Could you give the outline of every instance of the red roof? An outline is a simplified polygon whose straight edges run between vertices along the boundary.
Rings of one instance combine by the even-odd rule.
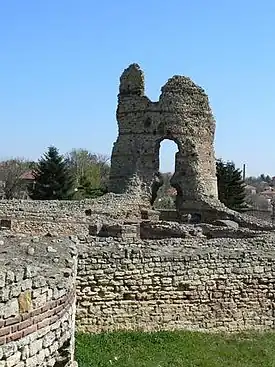
[[[21,179],[28,180],[35,180],[35,177],[33,171],[29,170],[31,171],[27,171],[21,175]]]
[[[175,188],[171,187],[167,190],[167,194],[171,196],[176,196],[177,194],[177,190]]]

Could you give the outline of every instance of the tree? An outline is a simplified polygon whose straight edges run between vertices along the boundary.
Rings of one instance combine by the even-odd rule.
[[[63,200],[70,199],[74,192],[75,181],[70,172],[67,164],[64,159],[62,155],[60,155],[56,147],[50,146],[47,151],[39,161],[37,167],[34,171],[35,183],[32,187],[29,187],[29,193],[31,198],[37,200]]]
[[[93,159],[93,157],[91,153],[84,149],[73,149],[72,151],[66,154],[66,161],[71,171],[78,183],[79,183],[80,178],[86,173],[92,163]]]
[[[74,199],[95,198],[96,198],[103,195],[108,191],[106,189],[98,187],[95,187],[90,177],[83,175],[80,179],[79,184],[77,188],[77,190],[74,196]]]
[[[8,160],[7,160],[0,163],[0,180],[2,183],[2,189],[3,195],[5,199],[12,199],[21,197],[21,194],[27,190],[26,183],[22,177],[22,175],[28,171],[34,169],[34,163],[21,158],[13,158]]]
[[[245,185],[242,179],[242,171],[236,168],[234,162],[223,162],[221,159],[216,162],[217,179],[219,200],[223,203],[229,208],[238,211],[242,211],[246,209],[245,196],[246,198],[245,189]]]
[[[85,149],[74,149],[66,155],[66,161],[70,168],[72,174],[77,182],[77,186],[78,190],[74,196],[75,199],[88,198],[100,196],[104,194],[107,190],[107,185],[109,173],[110,168],[108,162],[108,157],[101,155],[91,153]]]
[[[262,174],[259,176],[261,180],[269,184],[270,183],[272,182],[272,178],[268,175]]]

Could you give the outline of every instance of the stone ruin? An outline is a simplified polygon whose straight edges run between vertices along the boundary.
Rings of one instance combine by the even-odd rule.
[[[110,183],[110,191],[121,194],[130,190],[137,194],[141,193],[153,204],[158,189],[161,183],[159,169],[159,155],[160,143],[166,139],[172,140],[179,146],[175,158],[175,172],[171,180],[171,184],[177,191],[177,199],[178,210],[182,208],[200,211],[207,204],[209,199],[218,200],[215,157],[213,145],[215,129],[215,121],[208,103],[208,98],[203,89],[194,84],[190,79],[182,76],[174,76],[162,87],[159,102],[152,102],[144,93],[145,88],[143,72],[137,64],[132,64],[124,71],[120,79],[117,114],[119,135],[112,152]],[[133,182],[135,176],[139,179]]]
[[[161,89],[161,94],[158,102],[152,102],[145,94],[144,74],[138,64],[131,64],[122,74],[120,78],[117,113],[118,129],[118,137],[113,148],[111,160],[111,168],[109,184],[109,191],[118,194],[130,193],[134,196],[140,197],[143,205],[148,207],[153,204],[157,196],[157,192],[163,183],[159,169],[159,152],[161,142],[166,139],[174,141],[177,145],[178,151],[175,156],[175,171],[170,181],[171,185],[177,190],[176,208],[180,218],[191,216],[195,221],[212,222],[218,219],[233,220],[245,227],[253,227],[257,226],[256,222],[252,223],[250,218],[235,212],[225,207],[218,199],[218,194],[214,148],[215,120],[205,91],[194,83],[190,78],[183,76],[173,76]]]
[[[138,65],[134,64],[124,71],[121,77],[117,115],[119,126],[119,135],[113,149],[110,179],[110,192],[99,199],[78,201],[48,201],[0,200],[0,367],[72,367],[76,365],[74,358],[74,330],[96,333],[104,331],[129,330],[153,331],[164,330],[240,331],[245,330],[275,330],[275,238],[273,224],[228,209],[218,201],[213,143],[215,123],[206,94],[188,78],[177,76],[170,79],[163,88],[158,102],[151,102],[144,94],[144,76]],[[177,189],[177,207],[175,213],[154,211],[153,203],[162,181],[159,171],[159,146],[162,139],[172,139],[178,146],[175,171],[170,183]],[[186,214],[198,218],[196,223],[186,221]]]

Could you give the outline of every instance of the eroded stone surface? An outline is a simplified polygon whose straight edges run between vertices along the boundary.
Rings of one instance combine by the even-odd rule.
[[[175,75],[161,88],[161,94],[157,102],[152,102],[144,93],[144,76],[143,72],[138,64],[132,64],[121,74],[116,116],[118,123],[118,136],[112,151],[109,190],[114,193],[132,196],[133,201],[140,197],[140,205],[152,205],[163,182],[159,168],[159,155],[160,143],[166,139],[174,141],[178,147],[178,151],[175,156],[175,171],[170,181],[172,186],[177,190],[176,206],[180,217],[190,215],[197,218],[197,222],[212,222],[219,219],[235,221],[244,227],[255,229],[267,229],[270,224],[261,224],[256,220],[239,214],[225,207],[218,199],[215,156],[214,151],[215,120],[209,104],[208,98],[204,90],[193,82],[189,77]]]
[[[79,330],[96,332],[125,329],[130,330],[188,329],[230,331],[254,329],[274,330],[275,259],[274,247],[275,237],[272,224],[230,210],[218,201],[217,197],[213,143],[215,124],[205,92],[186,77],[175,76],[165,84],[158,102],[151,102],[144,94],[144,76],[138,65],[133,64],[121,76],[118,111],[119,135],[113,151],[110,187],[114,191],[96,200],[70,201],[0,201],[0,366],[8,367],[53,366],[72,367],[74,363],[74,322],[76,314]],[[174,140],[179,148],[176,158],[176,170],[171,182],[178,192],[177,211],[157,212],[151,205],[162,180],[159,170],[159,144],[164,139]],[[75,289],[77,289],[77,314],[75,302]]]
[[[167,139],[172,140],[179,146],[175,158],[175,172],[170,182],[177,190],[180,206],[183,202],[188,208],[188,202],[192,202],[194,208],[196,202],[204,201],[205,197],[218,199],[215,161],[213,144],[215,129],[215,121],[209,105],[208,98],[203,89],[198,86],[189,78],[182,76],[174,76],[161,88],[161,95],[158,102],[151,102],[144,94],[144,75],[138,64],[132,64],[124,71],[120,79],[120,90],[118,100],[117,117],[119,129],[119,135],[113,149],[112,155],[110,181],[110,191],[117,193],[133,192],[152,202],[156,191],[161,184],[159,169],[159,150],[161,141]]]

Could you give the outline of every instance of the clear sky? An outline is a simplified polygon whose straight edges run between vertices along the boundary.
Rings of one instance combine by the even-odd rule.
[[[274,143],[275,133],[275,0],[269,0],[126,0],[0,0],[0,110],[1,132],[0,159],[15,156],[38,159],[49,145],[56,145],[62,153],[75,148],[86,148],[93,152],[109,154],[117,135],[117,126],[115,118],[119,77],[124,68],[133,62],[138,62],[145,71],[147,94],[152,100],[157,100],[162,86],[171,75],[182,74],[190,77],[208,93],[217,124],[215,144],[216,156],[228,160],[233,160],[239,168],[246,162],[248,175],[264,173],[275,175]],[[161,153],[162,169],[172,171],[174,149],[166,144]]]

